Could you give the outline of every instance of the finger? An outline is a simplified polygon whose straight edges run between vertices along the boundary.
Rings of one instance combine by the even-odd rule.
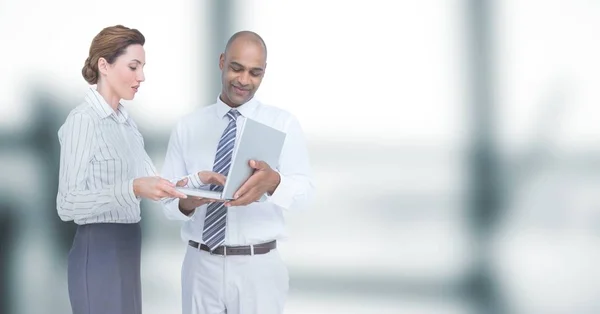
[[[216,173],[214,177],[214,180],[217,182],[214,184],[223,185],[224,185],[226,180],[226,178],[223,174],[217,173]]]
[[[226,208],[227,207],[238,206],[244,206],[250,203],[246,200],[250,197],[246,196],[244,196],[239,198],[225,203]]]
[[[168,198],[172,198],[174,197],[164,190],[162,190],[157,193],[157,200],[162,200]]]
[[[170,181],[163,178],[160,178],[160,183],[170,187],[174,187],[175,185],[174,183],[170,182]]]
[[[158,188],[163,191],[167,191],[176,187],[176,184],[173,183],[167,180],[163,179],[160,180]]]
[[[187,185],[188,180],[187,176],[186,178],[184,178],[178,181],[176,184],[177,187],[183,187]]]
[[[233,201],[227,202],[226,205],[227,207],[227,203],[229,204],[228,206],[242,206],[247,205],[258,199],[258,196],[257,189],[252,188],[254,189],[250,189],[247,193],[241,195]]]
[[[163,190],[169,195],[166,195],[170,197],[181,198],[186,199],[187,197],[188,196],[180,192],[173,188],[167,188]]]
[[[225,182],[223,181],[218,181],[215,179],[212,178],[207,182],[212,185],[224,186]]]
[[[266,174],[266,172],[258,172],[251,175],[234,194],[234,198],[236,198],[236,199],[240,197],[246,193],[251,189],[255,188],[257,186],[263,181]]]
[[[256,183],[253,181],[257,181],[250,177],[234,194],[234,199],[237,199],[246,194],[248,190],[250,190]]]
[[[258,169],[258,161],[256,160],[250,160],[249,162],[249,166],[253,168],[254,169]]]
[[[153,193],[150,197],[151,200],[156,201],[161,200],[163,197],[163,193],[159,192],[155,192],[157,193]]]
[[[250,167],[251,167],[258,170],[265,170],[271,167],[265,162],[260,160],[250,160],[249,163]]]

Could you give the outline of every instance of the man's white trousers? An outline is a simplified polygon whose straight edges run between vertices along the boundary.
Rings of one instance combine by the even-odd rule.
[[[234,255],[230,256],[212,255],[208,252],[188,246],[182,268],[182,309],[184,314],[282,314],[289,286],[289,277],[287,269],[276,248],[268,253],[255,255]]]

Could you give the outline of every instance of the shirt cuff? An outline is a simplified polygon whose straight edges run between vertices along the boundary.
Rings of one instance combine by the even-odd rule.
[[[139,206],[141,199],[135,196],[133,187],[133,183],[134,179],[122,182],[117,182],[114,187],[114,196],[118,203],[122,202],[131,206]]]
[[[268,197],[268,200],[278,206],[286,209],[290,208],[293,201],[294,192],[293,187],[287,179],[282,174],[278,172],[280,178],[280,182],[278,186],[272,195]]]
[[[191,174],[188,177],[188,187],[199,189],[204,188],[208,186],[208,184],[204,184],[200,179],[198,173],[200,172],[195,172],[197,173]]]

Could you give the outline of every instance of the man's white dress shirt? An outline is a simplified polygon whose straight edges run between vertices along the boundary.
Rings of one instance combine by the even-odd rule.
[[[286,234],[283,211],[301,208],[313,197],[314,189],[312,181],[308,154],[304,136],[298,120],[291,114],[284,110],[263,104],[253,99],[237,108],[243,117],[250,118],[286,133],[286,137],[279,163],[270,166],[280,174],[281,181],[274,193],[263,202],[257,202],[244,206],[228,207],[225,245],[244,245],[255,244],[284,238]],[[196,175],[200,171],[212,171],[216,150],[221,136],[230,119],[225,115],[231,108],[218,98],[217,103],[196,110],[181,119],[172,132],[170,139],[162,173],[163,177],[174,180],[185,177],[189,178],[189,186],[198,187],[203,184]],[[179,211],[179,199],[167,199],[163,201],[165,214],[169,219],[185,221],[181,236],[184,241],[193,240],[201,244],[207,205],[200,206],[188,217]],[[238,139],[240,130],[238,127]]]

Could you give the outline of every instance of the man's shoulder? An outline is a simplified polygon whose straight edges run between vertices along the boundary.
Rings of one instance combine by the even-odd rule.
[[[295,128],[295,126],[300,124],[296,116],[291,112],[283,108],[268,104],[263,103],[259,103],[256,110],[253,118],[257,121],[279,130],[285,132],[289,132],[290,128]]]
[[[184,115],[178,120],[176,124],[180,126],[184,126],[190,124],[196,124],[203,119],[205,119],[211,115],[215,115],[215,110],[216,104],[211,104],[211,105],[199,107]]]
[[[267,114],[267,115],[276,117],[279,119],[296,119],[295,115],[291,112],[285,109],[269,104],[264,103],[259,101],[258,104],[257,108],[257,112],[260,114]]]

